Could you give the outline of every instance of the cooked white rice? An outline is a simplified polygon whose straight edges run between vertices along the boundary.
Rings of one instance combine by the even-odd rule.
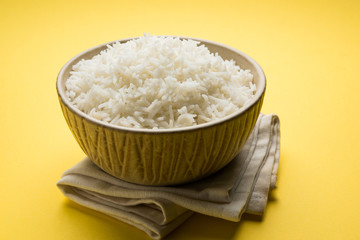
[[[174,128],[190,126],[208,122],[222,118],[240,109],[253,97],[256,87],[253,81],[253,76],[249,70],[243,70],[232,60],[223,60],[217,53],[213,54],[203,45],[196,41],[190,40],[184,40],[174,37],[152,36],[146,35],[137,39],[122,43],[115,43],[89,60],[82,60],[73,66],[73,70],[66,82],[66,95],[75,107],[94,118],[115,125],[138,128]]]

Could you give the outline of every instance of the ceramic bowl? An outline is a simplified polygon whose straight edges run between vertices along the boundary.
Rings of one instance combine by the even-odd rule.
[[[234,59],[242,69],[251,69],[257,88],[255,95],[249,104],[229,116],[219,120],[195,126],[180,128],[154,130],[150,129],[136,129],[112,125],[90,117],[73,106],[65,96],[65,82],[69,76],[73,65],[82,59],[89,59],[98,54],[107,47],[108,43],[100,45],[85,51],[76,56],[64,65],[57,78],[57,91],[62,111],[68,125],[77,142],[88,157],[102,170],[118,178],[132,183],[148,185],[170,185],[186,183],[203,178],[219,170],[229,163],[239,152],[249,136],[257,120],[263,102],[266,85],[265,76],[261,68],[252,58],[233,48],[216,42],[201,39],[181,37],[185,39],[191,39],[201,42],[212,52],[216,52],[225,59]],[[118,40],[123,43],[132,39]]]

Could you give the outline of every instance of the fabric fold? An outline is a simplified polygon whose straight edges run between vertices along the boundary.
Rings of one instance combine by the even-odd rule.
[[[273,114],[266,115],[260,114],[252,133],[239,154],[224,168],[211,176],[195,182],[176,186],[167,186],[163,187],[138,185],[126,182],[109,175],[100,169],[87,158],[83,160],[70,169],[64,172],[57,184],[59,188],[68,198],[77,203],[125,222],[134,226],[145,232],[154,239],[160,239],[175,229],[195,212],[232,221],[239,221],[244,212],[260,215],[264,213],[267,202],[267,197],[270,190],[275,187],[280,153],[280,135],[279,118]]]

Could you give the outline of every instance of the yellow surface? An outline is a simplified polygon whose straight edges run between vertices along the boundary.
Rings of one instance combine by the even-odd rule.
[[[261,221],[247,216],[238,224],[196,214],[167,238],[170,239],[360,239],[360,123],[359,91],[360,87],[360,2],[355,0],[329,1],[225,1],[140,1],[136,0],[128,1],[19,1],[1,0],[0,5],[0,155],[1,162],[0,175],[0,239],[149,239],[144,233],[128,225],[94,213],[69,202],[55,186],[62,172],[81,160],[84,156],[67,127],[62,115],[56,95],[55,82],[58,73],[63,64],[76,54],[90,47],[113,40],[147,34],[178,35],[202,38],[224,43],[243,51],[252,57],[263,67],[268,79],[268,86],[263,109],[263,113],[277,113],[281,120],[282,142],[278,188],[273,192],[265,215]]]

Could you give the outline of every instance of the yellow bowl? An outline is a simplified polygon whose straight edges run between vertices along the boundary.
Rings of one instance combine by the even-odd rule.
[[[85,51],[76,56],[64,65],[57,78],[57,90],[61,108],[69,128],[82,149],[95,164],[106,172],[120,179],[134,183],[148,185],[171,185],[185,183],[203,178],[221,169],[233,159],[239,152],[249,136],[257,120],[263,101],[266,85],[266,78],[260,66],[250,57],[235,49],[216,42],[201,39],[180,37],[184,39],[191,39],[201,42],[212,52],[216,52],[225,59],[234,59],[242,69],[251,69],[257,88],[256,92],[251,102],[236,112],[222,119],[215,121],[190,127],[154,130],[150,129],[136,129],[112,125],[93,118],[77,109],[70,103],[65,94],[65,82],[68,78],[73,65],[82,59],[89,59],[98,54],[107,47],[108,43],[100,45]],[[123,43],[133,38],[118,40]]]

